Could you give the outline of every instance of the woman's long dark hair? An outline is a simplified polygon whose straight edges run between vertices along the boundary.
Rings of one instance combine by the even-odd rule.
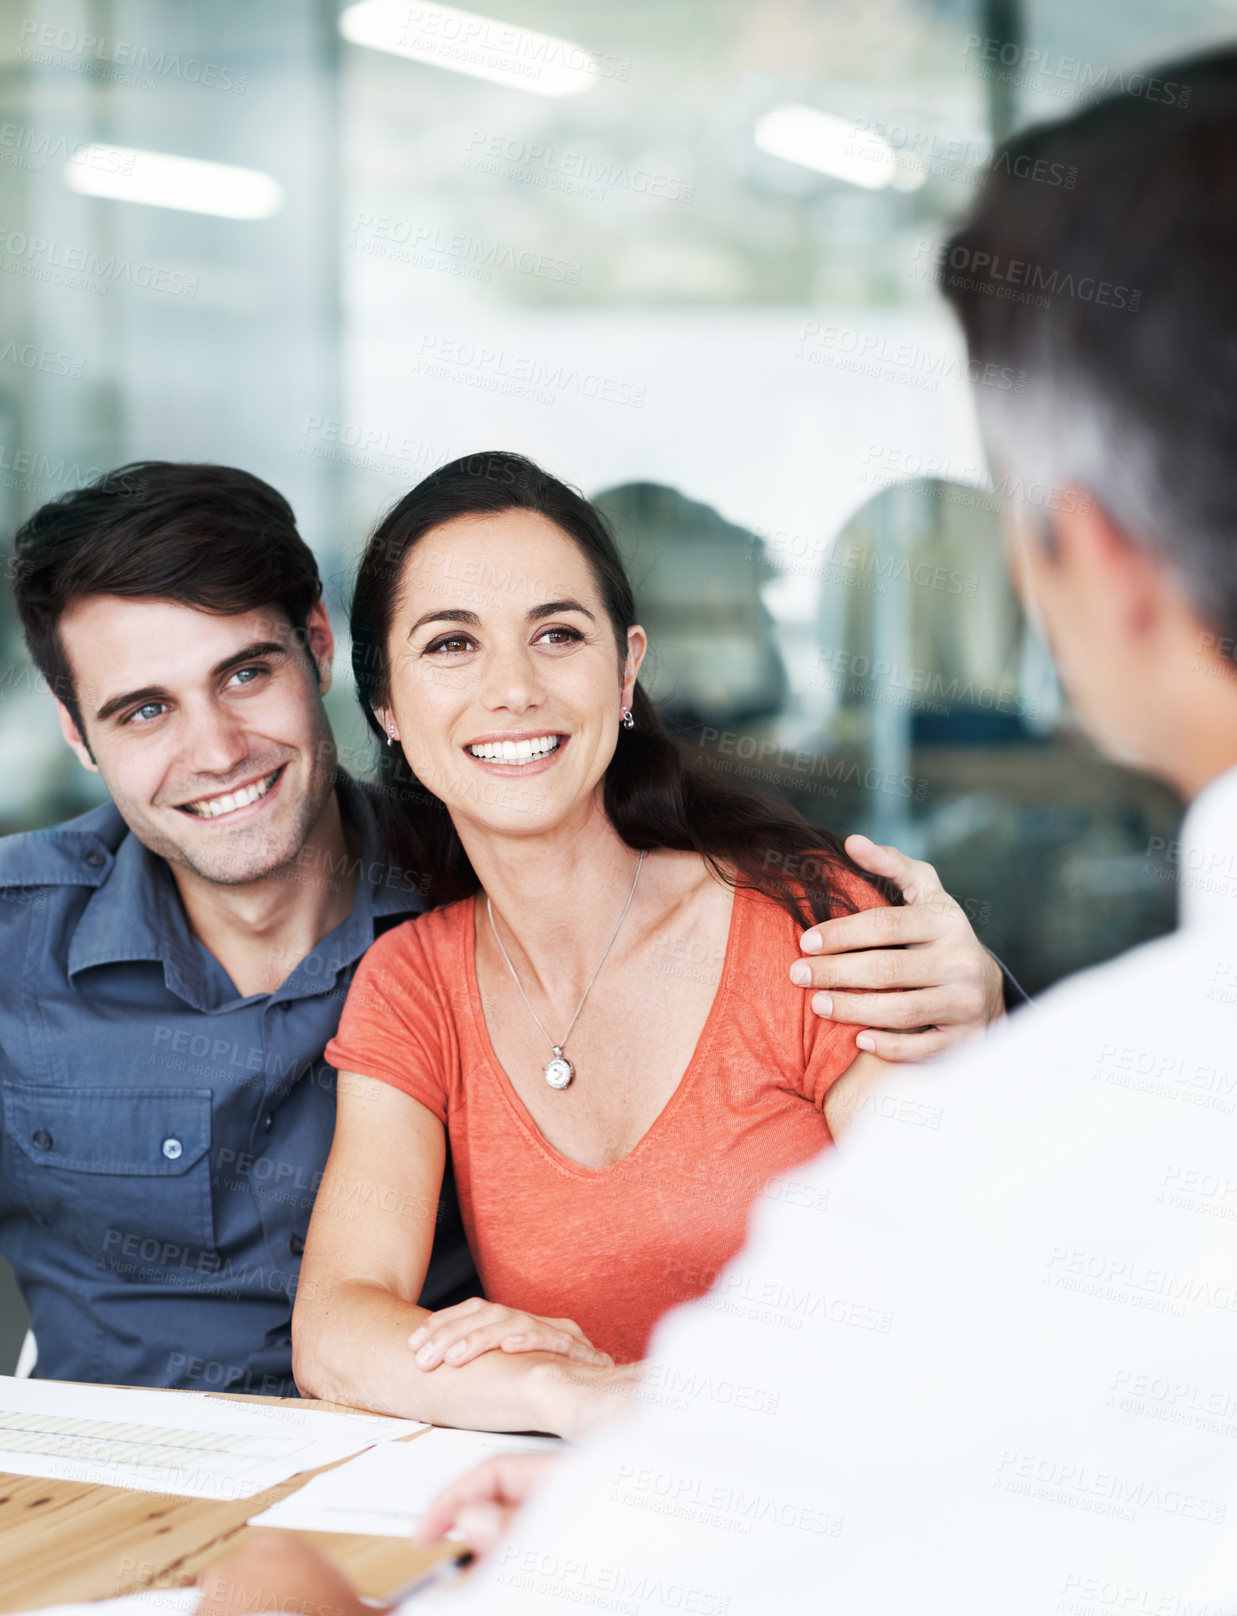
[[[724,785],[693,763],[664,726],[653,704],[637,683],[633,700],[634,729],[619,728],[616,750],[604,777],[604,808],[618,835],[633,850],[664,848],[697,853],[722,880],[766,894],[803,926],[855,910],[838,880],[844,871],[882,887],[852,864],[835,834],[810,824],[789,807],[757,793]],[[616,547],[600,513],[579,493],[518,454],[491,451],[462,458],[435,470],[392,508],[374,532],[361,561],[351,611],[352,659],[358,694],[367,721],[381,742],[387,740],[374,709],[390,704],[388,640],[400,580],[408,554],[429,531],[457,517],[525,509],[549,519],[577,544],[588,562],[616,638],[616,664],[621,669],[629,627],[637,621],[632,589]],[[479,883],[444,803],[416,780],[399,748],[382,747],[377,809],[392,852],[405,869],[423,873],[423,887],[433,901],[451,901],[479,891]]]

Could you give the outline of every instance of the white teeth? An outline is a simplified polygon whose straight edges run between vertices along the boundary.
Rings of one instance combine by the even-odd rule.
[[[467,749],[473,756],[485,761],[498,761],[510,764],[524,764],[556,751],[561,741],[557,735],[548,735],[530,740],[486,742],[470,745]]]
[[[222,795],[214,799],[201,800],[183,806],[199,817],[208,818],[219,817],[258,800],[268,792],[279,771],[277,770],[264,779],[236,792]]]

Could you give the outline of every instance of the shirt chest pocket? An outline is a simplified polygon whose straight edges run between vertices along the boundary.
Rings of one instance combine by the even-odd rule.
[[[59,1238],[68,1239],[120,1276],[166,1280],[169,1268],[205,1273],[216,1267],[210,1189],[211,1091],[158,1088],[12,1086],[4,1091],[5,1130],[13,1144],[25,1200],[32,1214]]]

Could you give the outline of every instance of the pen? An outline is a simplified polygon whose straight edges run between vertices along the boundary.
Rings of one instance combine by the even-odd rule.
[[[470,1550],[463,1550],[453,1555],[440,1558],[424,1571],[386,1595],[386,1603],[392,1606],[411,1596],[424,1592],[452,1581],[474,1561],[476,1555]]]

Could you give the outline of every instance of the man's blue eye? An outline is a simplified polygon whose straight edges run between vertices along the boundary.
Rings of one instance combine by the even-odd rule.
[[[162,704],[153,702],[145,704],[137,710],[134,716],[140,717],[144,715],[148,717],[153,716],[157,716],[162,710]]]

